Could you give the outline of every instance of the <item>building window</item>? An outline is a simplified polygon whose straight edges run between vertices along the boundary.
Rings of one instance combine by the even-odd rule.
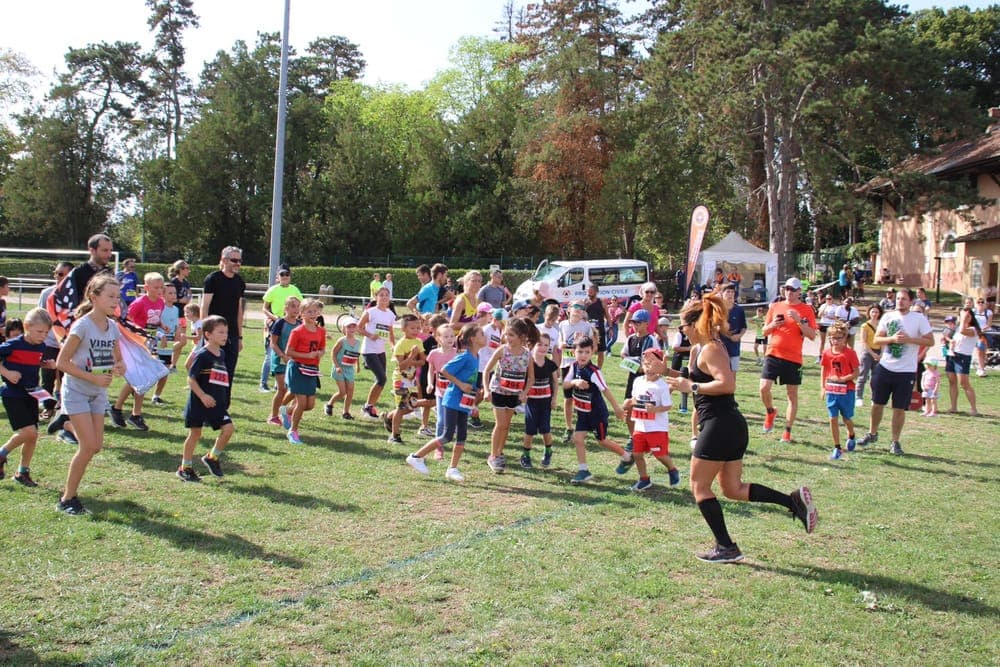
[[[981,259],[973,259],[970,264],[970,287],[973,289],[978,289],[983,287],[983,263]]]
[[[956,254],[956,247],[955,240],[957,237],[953,230],[946,233],[941,245],[941,257],[954,257]]]

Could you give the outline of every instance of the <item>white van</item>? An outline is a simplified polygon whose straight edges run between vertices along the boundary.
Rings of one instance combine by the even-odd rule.
[[[623,259],[607,259],[602,260],[561,260],[553,261],[543,260],[530,280],[524,282],[515,290],[514,301],[532,298],[534,290],[538,289],[544,299],[557,301],[564,306],[573,300],[585,298],[588,285],[592,283],[598,287],[599,298],[608,299],[616,295],[623,304],[640,297],[641,285],[651,279],[648,263],[639,260]]]

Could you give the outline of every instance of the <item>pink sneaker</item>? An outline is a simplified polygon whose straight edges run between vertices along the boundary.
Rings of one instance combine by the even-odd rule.
[[[444,456],[444,451],[443,446],[439,446],[434,453],[434,459],[438,461],[443,460]]]
[[[278,426],[282,426],[282,423],[279,417],[275,416],[271,416],[265,423]]]

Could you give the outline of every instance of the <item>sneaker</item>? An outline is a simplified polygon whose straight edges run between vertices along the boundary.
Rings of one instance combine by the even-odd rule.
[[[768,433],[773,430],[774,424],[777,414],[776,410],[767,413],[765,417],[762,429],[764,433]]]
[[[904,453],[898,441],[892,441],[890,448],[890,453],[894,455],[903,455]]]
[[[287,406],[283,405],[279,407],[279,416],[281,425],[285,430],[289,430],[291,427],[291,419],[288,413]]]
[[[219,477],[223,477],[220,461],[218,459],[210,457],[209,455],[206,455],[201,458],[202,463],[208,468],[212,475]]]
[[[436,435],[434,431],[428,427],[423,427],[418,430],[418,435],[424,437],[428,437],[432,438]]]
[[[681,477],[679,469],[668,470],[669,483],[671,487],[675,487],[679,486],[681,482]]]
[[[110,409],[110,415],[113,425],[118,428],[126,428],[126,421],[122,410],[112,407]]]
[[[631,490],[637,492],[642,492],[647,490],[653,486],[651,480],[647,479],[646,480],[640,479],[633,486],[632,484]]]
[[[552,449],[548,448],[544,451],[541,463],[542,467],[546,469],[550,467],[552,459]]]
[[[344,412],[341,417],[346,420],[355,420],[355,419],[352,414],[348,412]]]
[[[373,406],[369,405],[363,406],[362,415],[365,419],[375,421],[379,419],[379,417]]]
[[[131,415],[126,419],[126,423],[141,431],[148,431],[149,429],[148,425],[146,424],[142,415]]]
[[[977,370],[976,375],[978,377],[986,377],[987,375],[986,371],[985,371],[981,369]]]
[[[83,515],[88,513],[77,496],[74,497],[66,501],[58,501],[56,510],[69,515]]]
[[[688,414],[689,410],[685,407],[681,407],[678,411],[679,414]]]
[[[290,429],[287,434],[287,439],[290,443],[296,445],[300,445],[304,442],[300,439],[298,431]]]
[[[326,416],[332,416],[333,414],[333,406],[330,404],[325,404],[324,407],[324,412]]]
[[[443,446],[439,446],[434,452],[434,458],[437,462],[443,460],[444,456],[444,451]]]
[[[696,557],[703,562],[716,563],[732,563],[741,561],[745,558],[735,543],[729,547],[722,547],[717,545],[711,550],[707,552],[696,554]]]
[[[813,503],[810,488],[803,486],[790,493],[794,509],[792,510],[795,517],[803,523],[807,533],[813,533],[818,522],[818,513]]]
[[[848,452],[853,452],[856,448],[856,442],[855,438],[849,438],[846,442],[846,448]]]
[[[32,488],[39,486],[31,477],[29,471],[15,473],[13,477],[14,481],[26,487]]]
[[[877,442],[879,436],[875,433],[867,433],[856,445],[863,447]]]
[[[449,481],[458,482],[464,482],[465,479],[461,472],[456,468],[451,467],[446,470],[445,476]]]
[[[259,393],[270,393],[271,389],[265,385],[259,385],[258,390]]]
[[[624,455],[621,457],[620,461],[615,470],[616,474],[621,475],[627,473],[630,468],[634,465],[634,457],[630,453],[626,453],[628,458]]]
[[[56,437],[61,441],[73,446],[78,446],[79,443],[77,439],[74,434],[64,429],[59,432]]]
[[[563,440],[564,443],[567,444],[571,443],[573,439],[573,431],[569,430],[567,430],[564,435]]]
[[[487,464],[493,473],[500,474],[504,472],[505,468],[504,462],[502,462],[502,456],[498,457],[494,457],[490,455],[487,460]]]
[[[837,447],[833,451],[829,457],[830,460],[838,460],[842,458],[843,452],[841,448]]]
[[[526,410],[525,406],[522,404],[518,404],[515,408],[515,413],[518,414],[525,414]]]
[[[425,475],[429,472],[423,458],[411,454],[406,457],[405,462],[417,471]]]
[[[627,441],[624,447],[625,451],[630,452],[634,451],[633,450],[633,438],[630,436]]]
[[[68,415],[64,414],[58,414],[55,418],[50,421],[47,427],[48,434],[52,435],[57,433],[58,431],[63,430],[66,423],[69,419]]]
[[[390,435],[387,439],[387,443],[391,444],[398,445],[404,444],[404,442],[400,435]]]
[[[531,458],[529,454],[522,454],[519,460],[520,466],[524,469],[530,470],[533,469]]]
[[[483,425],[479,417],[473,417],[468,420],[468,427],[477,430],[483,429]]]
[[[855,401],[855,407],[863,407],[863,399],[858,397]]]
[[[165,405],[166,405],[166,402],[159,396],[153,395],[155,396],[151,399],[152,404],[160,406]]]
[[[791,434],[791,432],[786,430],[783,433],[780,439],[780,442],[785,443],[792,443],[793,441]]]
[[[200,482],[200,478],[192,467],[179,467],[176,472],[177,477],[186,482]]]
[[[384,413],[381,418],[384,427],[387,432],[392,433],[392,420],[389,415],[389,413]]]
[[[279,426],[283,426],[282,422],[280,418],[276,416],[272,417],[269,417],[266,423],[272,425]]]
[[[570,484],[580,484],[590,482],[593,478],[593,476],[589,469],[582,469],[577,472],[570,480]]]

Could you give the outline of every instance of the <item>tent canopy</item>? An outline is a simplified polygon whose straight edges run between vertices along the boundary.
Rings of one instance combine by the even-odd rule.
[[[702,283],[709,282],[714,276],[716,268],[722,268],[725,274],[735,266],[743,278],[741,285],[741,300],[756,300],[750,296],[756,278],[762,278],[768,301],[773,300],[777,294],[778,282],[777,255],[766,250],[757,247],[745,240],[741,235],[734,231],[730,233],[717,243],[701,252],[697,261],[698,274]]]

